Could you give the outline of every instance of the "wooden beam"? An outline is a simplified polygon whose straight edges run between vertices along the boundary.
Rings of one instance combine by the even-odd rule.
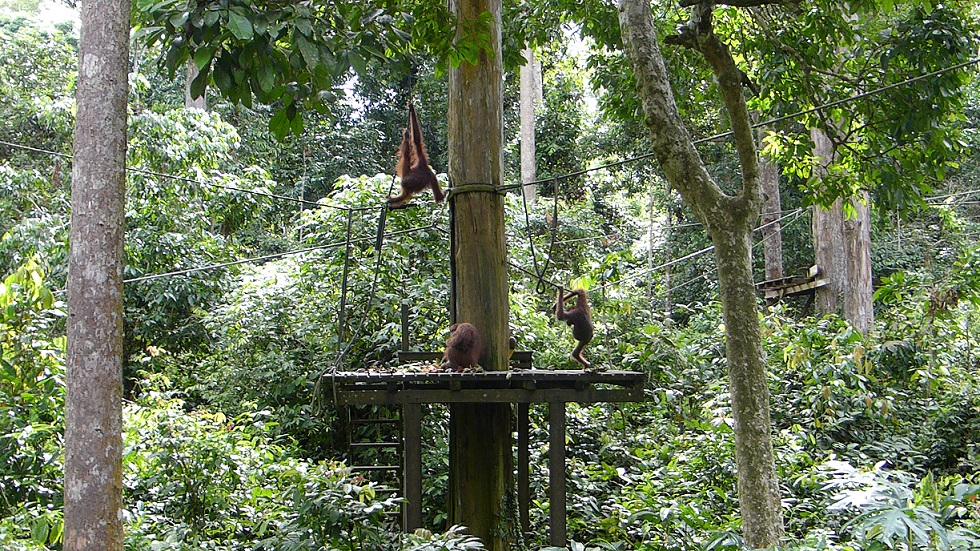
[[[403,473],[404,497],[406,501],[403,505],[403,531],[410,532],[422,526],[422,484],[421,437],[421,404],[405,404],[403,408],[403,416],[404,428],[403,432],[404,444]]]
[[[549,407],[549,499],[550,521],[550,545],[557,547],[565,547],[567,542],[566,529],[566,498],[565,475],[565,433],[566,423],[564,402],[550,402]]]
[[[586,403],[613,402],[639,402],[645,400],[642,388],[622,389],[597,389],[587,388],[582,390],[568,389],[466,389],[454,390],[444,389],[402,390],[391,392],[384,390],[358,390],[354,391],[338,390],[336,394],[339,405],[372,404],[477,403],[539,403],[552,401]]]
[[[518,478],[517,482],[518,490],[518,504],[521,530],[526,534],[530,531],[529,512],[530,493],[529,480],[529,465],[530,461],[529,448],[529,403],[518,403],[517,408],[517,430],[518,438],[517,463]]]

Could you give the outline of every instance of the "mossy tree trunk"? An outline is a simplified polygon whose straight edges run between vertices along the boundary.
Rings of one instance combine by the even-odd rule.
[[[620,0],[620,22],[623,40],[637,83],[653,150],[668,180],[704,224],[715,248],[726,335],[726,346],[735,437],[739,498],[745,543],[752,548],[764,548],[778,545],[783,533],[779,494],[772,447],[769,398],[756,295],[751,264],[752,229],[759,215],[762,203],[759,163],[749,116],[741,90],[741,75],[728,49],[713,32],[711,21],[713,3],[707,2],[693,6],[691,20],[679,36],[669,37],[669,41],[699,51],[710,64],[716,76],[730,119],[743,177],[741,189],[734,195],[725,194],[709,175],[678,112],[658,43],[648,0]]]
[[[460,21],[461,28],[484,12],[492,13],[491,34],[492,54],[482,52],[476,65],[464,62],[457,68],[450,69],[448,127],[449,178],[455,189],[451,197],[451,206],[454,210],[453,238],[455,245],[454,320],[474,324],[483,338],[484,353],[480,363],[486,370],[507,370],[509,317],[503,198],[492,189],[501,184],[503,171],[503,129],[501,45],[500,28],[501,0],[457,0],[449,3]],[[508,551],[516,525],[516,512],[513,499],[513,468],[509,404],[455,404],[450,407],[450,523],[465,525],[493,551]]]

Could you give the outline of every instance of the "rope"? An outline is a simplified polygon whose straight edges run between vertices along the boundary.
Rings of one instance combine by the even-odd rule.
[[[351,251],[352,219],[353,212],[348,210],[347,217],[347,221],[346,240],[344,264],[342,277],[341,296],[338,311],[338,347],[337,345],[338,355],[343,343],[343,336],[346,319],[346,301],[347,295],[349,270]]]
[[[508,265],[514,269],[527,275],[533,277],[537,277],[537,274],[529,271],[519,266],[511,261],[508,261]],[[561,286],[546,280],[542,279],[538,280],[545,285],[549,285],[555,289],[561,289]]]
[[[261,256],[214,264],[181,270],[177,270],[164,273],[148,275],[124,280],[124,283],[132,283],[174,276],[187,275],[201,271],[207,271],[237,265],[275,259],[296,254],[339,247],[346,244],[346,240],[333,243]],[[408,234],[424,229],[430,229],[437,226],[430,224],[389,233],[389,237]],[[362,243],[376,237],[352,239],[351,243]],[[57,293],[64,293],[60,289]]]
[[[335,374],[351,347],[356,338],[362,331],[368,317],[367,314],[376,296],[377,289],[383,252],[383,247],[382,249],[388,209],[387,204],[381,207],[378,222],[378,227],[375,245],[377,253],[374,271],[370,288],[368,299],[365,305],[365,315],[361,317],[361,321],[357,329],[353,332],[347,344],[339,355],[334,365],[327,369]],[[393,178],[389,196],[394,184],[394,178]]]
[[[492,184],[480,183],[471,183],[450,187],[447,191],[447,196],[451,197],[457,195],[465,193],[476,192],[495,193],[501,195],[505,194],[500,190],[501,188]]]
[[[608,286],[617,285],[674,265],[707,253],[713,250],[716,246],[712,245],[676,259],[671,260],[658,266],[644,270],[632,275],[591,290],[592,291]],[[767,223],[754,228],[754,232],[778,223],[787,218],[793,217],[792,223],[799,219],[803,212],[803,208],[798,208],[788,214]]]
[[[530,249],[533,268],[535,273],[532,275],[538,280],[534,290],[539,294],[545,294],[545,284],[551,283],[545,281],[545,275],[552,258],[554,246],[556,242],[558,219],[558,178],[554,179],[554,196],[553,213],[550,243],[548,248],[548,252],[545,258],[543,267],[539,269],[535,247],[529,219],[529,210],[526,197],[522,192],[521,195],[525,219],[526,231]]]
[[[547,255],[545,259],[545,264],[541,271],[538,282],[534,290],[540,294],[545,294],[543,279],[553,255],[554,247],[557,235],[557,231],[559,220],[558,199],[559,201],[559,180],[554,178],[553,203],[553,212],[551,234],[551,238]]]
[[[972,65],[980,62],[980,56],[952,66],[940,69],[873,90],[823,104],[787,115],[755,123],[750,127],[757,128],[789,120],[825,109],[842,105],[854,101],[879,94],[918,81]],[[527,186],[543,184],[555,179],[567,179],[653,157],[656,153],[651,152],[607,164],[531,182],[511,184],[497,187],[494,190],[501,193]],[[72,155],[32,147],[0,140],[0,145],[71,159]],[[730,136],[734,133],[730,131],[695,140],[693,144],[698,145],[722,139]],[[295,198],[283,196],[276,196],[269,194],[268,196],[283,200],[306,203],[340,209],[349,208],[319,203],[314,203]],[[162,177],[182,179],[164,174],[156,174]],[[237,190],[246,193],[262,194],[246,190]],[[409,97],[413,100],[413,93],[410,88]],[[204,185],[216,185],[193,180]],[[127,167],[127,171],[139,171]],[[363,210],[370,207],[362,207],[355,210]]]
[[[449,191],[447,200],[449,213],[449,231],[450,253],[449,257],[450,277],[449,309],[450,321],[451,325],[457,323],[457,315],[458,307],[456,298],[456,283],[458,274],[458,270],[456,260],[457,254],[456,231],[456,218],[455,214],[456,208],[455,202],[454,185]]]

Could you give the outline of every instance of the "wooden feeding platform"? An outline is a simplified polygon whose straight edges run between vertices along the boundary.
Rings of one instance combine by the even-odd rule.
[[[780,278],[761,282],[756,284],[757,289],[762,291],[767,305],[775,304],[784,298],[798,296],[807,296],[807,306],[812,301],[816,289],[825,286],[828,282],[823,276],[822,269],[815,264],[808,271],[807,275]]]
[[[570,402],[586,403],[643,401],[646,374],[632,371],[546,370],[531,368],[531,351],[516,351],[511,358],[512,369],[507,371],[451,372],[437,368],[441,353],[401,351],[399,355],[400,368],[390,371],[337,372],[324,376],[326,395],[340,406],[371,404],[395,406],[401,409],[403,429],[401,466],[403,491],[406,503],[403,509],[402,526],[407,532],[421,526],[422,443],[421,438],[422,404],[489,403],[516,403],[518,502],[522,529],[529,530],[529,404],[534,403],[549,403],[549,461],[550,539],[553,546],[566,546],[565,434],[566,430],[565,403]]]

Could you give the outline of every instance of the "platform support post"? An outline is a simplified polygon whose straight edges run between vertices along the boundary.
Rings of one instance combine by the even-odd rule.
[[[410,348],[410,333],[409,314],[410,312],[408,300],[403,300],[401,303],[401,351],[408,351]]]
[[[403,531],[411,532],[422,526],[422,473],[421,450],[421,404],[404,404],[403,409],[403,417],[404,429],[403,433],[404,443],[403,472],[404,494],[406,501],[403,505]]]
[[[566,539],[566,497],[565,474],[565,441],[566,423],[565,410],[566,404],[562,402],[549,402],[549,475],[550,545],[557,547],[565,547],[567,543]]]
[[[530,491],[529,484],[529,403],[517,403],[517,427],[518,439],[517,462],[518,478],[517,482],[518,488],[518,504],[521,530],[526,534],[530,531],[529,514]]]

